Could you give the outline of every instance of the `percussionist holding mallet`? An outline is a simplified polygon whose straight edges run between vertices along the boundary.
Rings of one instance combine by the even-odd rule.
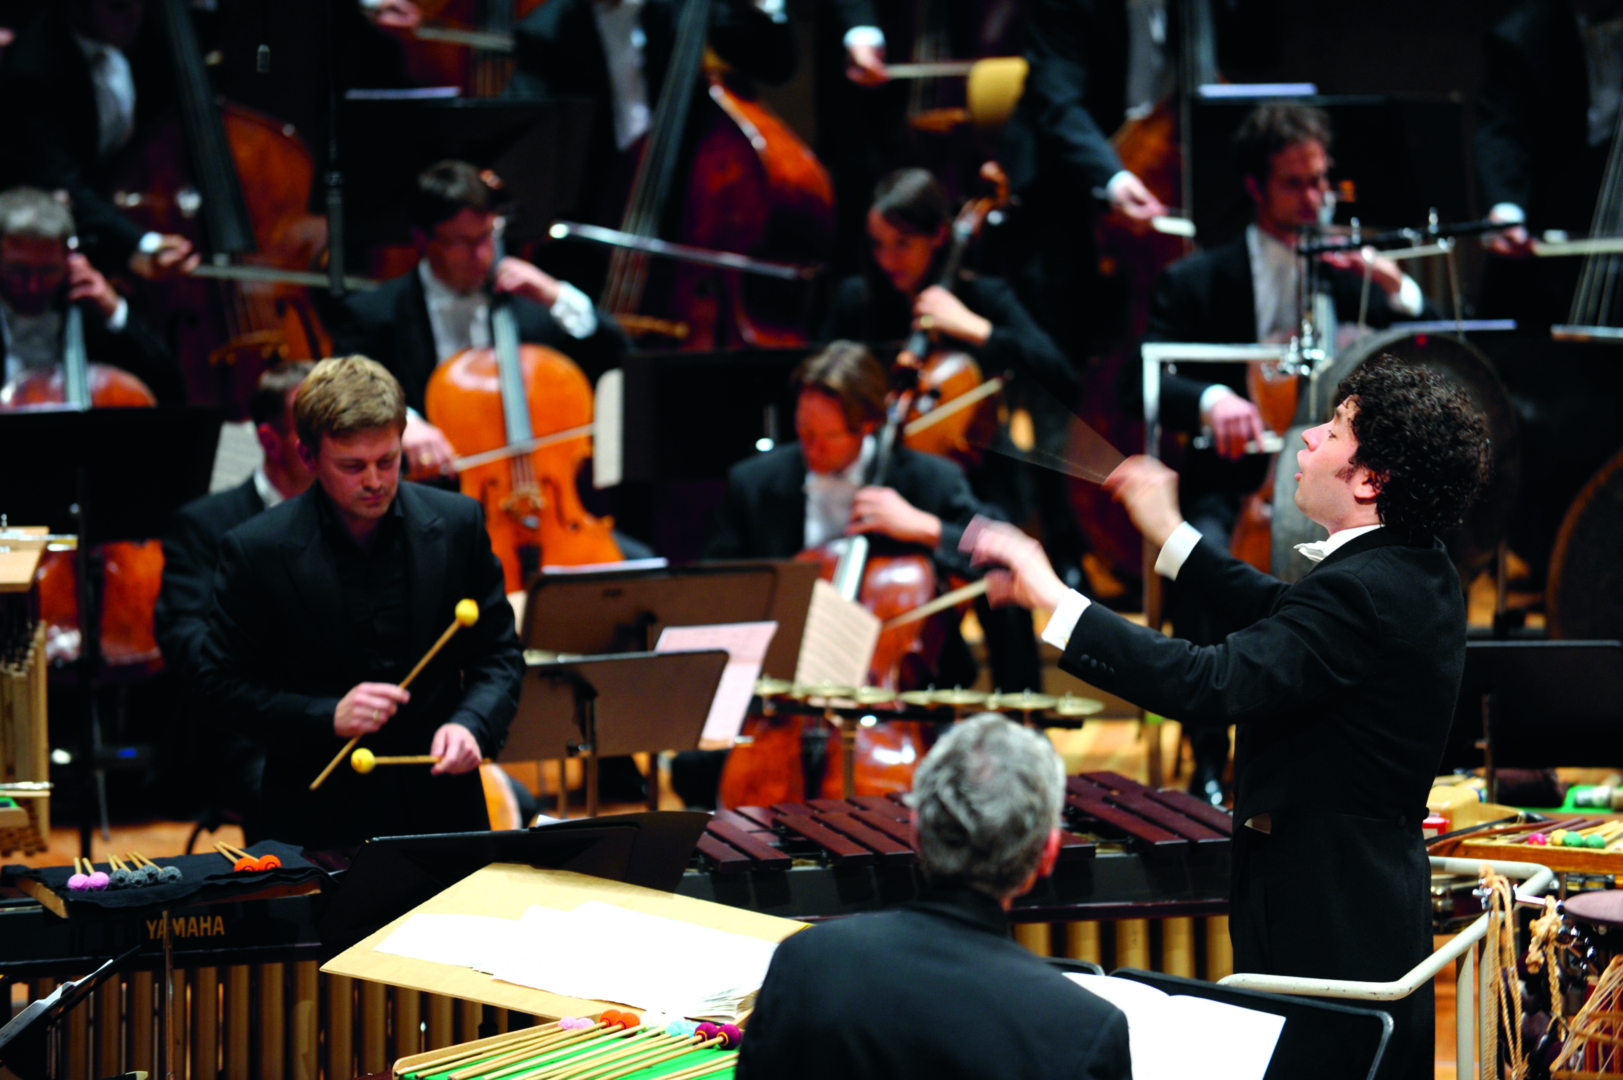
[[[1315,568],[1293,586],[1260,573],[1204,539],[1178,515],[1176,474],[1147,457],[1125,461],[1105,483],[1159,555],[1155,569],[1199,597],[1230,629],[1221,644],[1201,647],[1134,625],[1062,586],[1037,543],[1011,527],[993,523],[971,535],[975,560],[1008,568],[988,575],[991,598],[1054,611],[1043,637],[1062,651],[1061,668],[1157,713],[1194,725],[1238,725],[1230,919],[1235,971],[1367,981],[1397,980],[1432,952],[1428,866],[1421,830],[1427,792],[1441,758],[1463,672],[1466,618],[1459,577],[1437,534],[1458,523],[1487,473],[1486,425],[1462,392],[1426,370],[1384,357],[1363,366],[1340,385],[1332,419],[1303,433],[1295,504],[1329,532],[1328,540],[1299,546]],[[1429,980],[1415,995],[1384,1005],[1394,1016],[1393,1077],[1432,1076],[1434,999]]]
[[[300,387],[293,409],[302,452],[317,481],[310,489],[237,528],[223,540],[208,635],[199,659],[198,692],[221,724],[266,745],[263,812],[245,828],[250,839],[271,838],[312,847],[352,846],[372,836],[488,829],[478,767],[482,758],[497,753],[516,709],[523,662],[498,562],[492,553],[478,504],[470,498],[399,480],[400,442],[407,415],[400,385],[380,364],[353,355],[319,363]],[[377,757],[431,756],[437,763],[360,773],[350,767],[336,768],[312,791],[312,783],[356,736]],[[407,689],[399,685],[427,657]],[[479,606],[476,619],[463,605],[468,599]]]

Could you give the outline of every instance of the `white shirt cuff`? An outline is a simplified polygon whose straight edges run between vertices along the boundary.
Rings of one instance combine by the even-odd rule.
[[[843,46],[848,50],[856,46],[869,46],[877,48],[883,48],[887,42],[882,30],[876,26],[856,26],[847,30],[842,39]]]
[[[1066,647],[1078,621],[1091,602],[1088,598],[1075,590],[1071,590],[1061,601],[1049,619],[1041,635],[1043,641],[1063,651]]]
[[[1154,568],[1156,573],[1171,580],[1176,580],[1182,566],[1201,539],[1201,535],[1197,529],[1187,522],[1183,522],[1171,534],[1158,555]]]
[[[787,21],[786,0],[755,0],[755,5],[759,11],[771,18],[775,22],[781,23]]]
[[[412,407],[408,406],[406,411],[407,411],[408,420],[416,420],[420,421],[424,420],[424,417]]]
[[[163,234],[154,231],[150,231],[143,234],[139,239],[136,250],[143,255],[154,255],[163,247]]]
[[[105,320],[105,328],[112,333],[122,333],[128,324],[129,308],[128,301],[121,297],[114,313]]]
[[[1202,393],[1199,400],[1198,407],[1201,423],[1206,426],[1210,426],[1210,415],[1212,409],[1218,401],[1225,397],[1238,396],[1230,387],[1219,383],[1214,383],[1206,388]]]
[[[558,298],[551,307],[550,312],[555,321],[571,336],[579,340],[589,338],[597,331],[598,321],[592,301],[580,290],[567,282],[561,282]]]
[[[1403,274],[1397,297],[1388,298],[1395,311],[1412,317],[1419,316],[1424,309],[1424,297],[1418,284],[1409,275]]]
[[[1122,169],[1113,175],[1107,182],[1104,189],[1108,200],[1113,203],[1117,201],[1120,186],[1133,176],[1130,170]]]
[[[1524,224],[1526,219],[1525,211],[1518,204],[1503,202],[1494,205],[1489,212],[1488,219],[1494,223],[1505,224]]]

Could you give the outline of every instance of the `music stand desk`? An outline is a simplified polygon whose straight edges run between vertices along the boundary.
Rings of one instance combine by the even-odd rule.
[[[696,748],[728,659],[724,649],[575,657],[528,662],[518,708],[498,760],[532,761],[580,755],[585,759],[587,815],[595,817],[598,811],[597,765],[600,757]],[[559,779],[559,817],[567,817],[567,787]]]
[[[574,998],[499,981],[468,968],[376,952],[374,948],[415,913],[483,915],[518,920],[531,905],[570,911],[586,901],[599,901],[640,912],[778,943],[804,927],[804,923],[562,870],[550,870],[498,862],[483,868],[406,913],[329,961],[321,971],[517,1010],[550,1020],[569,1015],[597,1014],[615,1003]]]

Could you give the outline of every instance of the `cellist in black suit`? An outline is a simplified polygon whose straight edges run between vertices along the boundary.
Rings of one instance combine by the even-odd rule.
[[[1130,458],[1106,482],[1158,555],[1155,571],[1176,581],[1220,620],[1224,637],[1201,646],[1132,624],[1062,586],[1035,541],[997,522],[979,532],[975,560],[1009,569],[987,574],[991,597],[1054,612],[1042,637],[1062,651],[1061,668],[1151,711],[1209,727],[1238,726],[1230,930],[1236,971],[1363,981],[1397,980],[1432,952],[1430,871],[1421,830],[1427,796],[1447,739],[1464,666],[1466,614],[1457,572],[1437,534],[1458,523],[1488,474],[1487,425],[1462,391],[1426,369],[1384,357],[1364,365],[1340,384],[1333,418],[1304,432],[1295,500],[1302,513],[1329,531],[1327,540],[1298,546],[1316,567],[1293,586],[1258,572],[1200,534],[1178,511],[1177,474],[1150,458]],[[1433,1075],[1433,1001],[1430,981],[1408,998],[1383,1005],[1395,1018],[1391,1076],[1412,1080]]]

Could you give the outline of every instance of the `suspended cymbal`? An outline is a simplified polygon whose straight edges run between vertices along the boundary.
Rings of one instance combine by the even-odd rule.
[[[1103,703],[1095,699],[1081,697],[1067,693],[1055,703],[1052,710],[1057,717],[1076,718],[1091,716],[1101,712],[1104,707]]]
[[[867,706],[892,703],[897,699],[897,692],[888,688],[878,687],[863,687],[857,689],[853,699],[858,705]]]
[[[794,684],[789,681],[767,677],[761,677],[756,680],[754,691],[757,696],[764,698],[782,696],[790,693],[794,688]]]
[[[964,708],[982,704],[986,702],[989,695],[984,692],[970,689],[956,688],[950,690],[935,691],[932,697],[932,702],[938,705],[956,708]]]
[[[995,711],[1011,711],[1028,712],[1053,709],[1059,701],[1057,697],[1027,690],[1017,693],[994,694],[986,700],[986,708]]]
[[[857,688],[825,683],[823,684],[800,684],[792,687],[786,696],[797,700],[853,699],[857,693]]]

